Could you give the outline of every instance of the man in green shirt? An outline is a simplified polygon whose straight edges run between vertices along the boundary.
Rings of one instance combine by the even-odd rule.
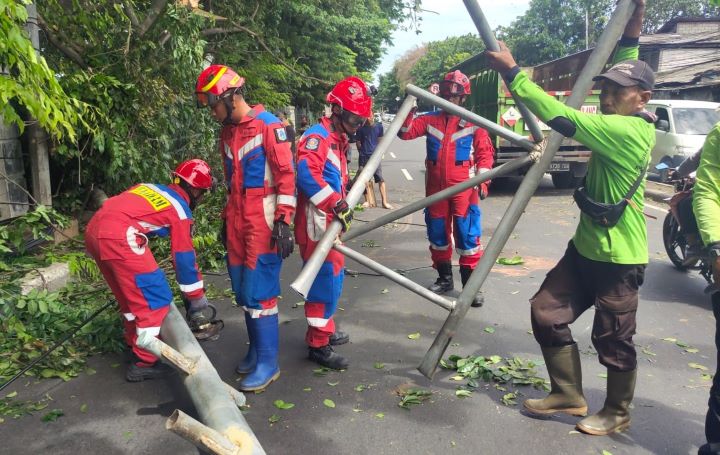
[[[608,225],[588,215],[589,211],[584,208],[576,231],[562,259],[548,274],[540,289],[531,300],[531,318],[534,335],[541,347],[551,381],[551,391],[547,398],[525,400],[524,407],[532,413],[546,415],[561,413],[583,416],[587,415],[587,404],[582,391],[580,356],[569,327],[584,311],[594,306],[595,310],[592,339],[600,361],[607,369],[607,397],[601,411],[578,422],[577,429],[589,434],[602,435],[624,430],[630,425],[629,405],[633,398],[637,365],[635,348],[632,340],[636,327],[635,317],[638,304],[638,290],[643,281],[648,255],[646,226],[642,211],[644,203],[644,176],[655,141],[654,117],[643,109],[653,93],[654,75],[650,67],[637,59],[645,0],[635,0],[636,9],[626,28],[613,58],[614,67],[594,79],[601,81],[601,115],[586,114],[566,106],[548,95],[522,72],[503,42],[499,52],[485,51],[489,65],[507,78],[514,93],[543,121],[555,130],[584,144],[592,150],[585,183],[585,193],[594,201],[607,204],[617,204],[636,188],[616,224]]]
[[[708,135],[703,147],[696,176],[696,183],[693,190],[693,207],[702,240],[709,250],[713,272],[713,280],[716,286],[720,285],[720,124],[718,122]],[[700,447],[698,455],[720,454],[720,375],[717,367],[710,392],[709,407],[706,418],[705,429],[707,443]],[[717,365],[720,366],[720,292],[714,292],[711,297],[713,310],[716,322],[715,345],[716,345]]]

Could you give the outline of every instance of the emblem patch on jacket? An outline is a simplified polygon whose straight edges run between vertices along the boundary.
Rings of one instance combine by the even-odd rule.
[[[277,128],[274,130],[277,142],[286,142],[287,140],[287,136],[286,131],[284,127],[279,127],[281,128]]]
[[[305,149],[308,150],[317,150],[319,146],[319,139],[315,137],[311,137],[306,141],[305,145]]]

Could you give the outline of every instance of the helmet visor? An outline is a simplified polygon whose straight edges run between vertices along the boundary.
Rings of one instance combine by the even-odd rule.
[[[208,92],[195,92],[196,98],[197,107],[200,108],[210,107],[212,109],[224,98],[230,97],[236,93],[237,89],[230,89],[218,96]]]
[[[446,80],[440,83],[440,89],[439,93],[442,98],[449,98],[455,96],[464,96],[464,89],[462,85],[453,81]]]
[[[341,115],[342,121],[352,128],[359,128],[363,126],[367,120],[366,118],[353,113],[347,110],[343,110]]]

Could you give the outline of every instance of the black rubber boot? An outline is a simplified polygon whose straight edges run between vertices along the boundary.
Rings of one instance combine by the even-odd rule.
[[[338,330],[336,330],[330,337],[330,342],[329,340],[330,345],[334,346],[341,345],[348,343],[350,339],[350,337],[348,333]]]
[[[330,345],[317,348],[310,347],[308,358],[324,367],[337,370],[343,370],[348,368],[349,364],[348,360],[342,356],[336,353]]]
[[[135,362],[131,363],[126,372],[126,380],[129,382],[140,382],[147,380],[166,377],[175,371],[169,366],[157,360],[154,364],[147,366],[140,366]]]
[[[720,455],[720,443],[707,443],[701,446],[700,446],[698,451],[698,455]]]
[[[460,266],[461,281],[464,288],[472,273],[473,273],[473,269],[467,266]],[[473,301],[471,304],[472,307],[481,307],[484,303],[484,296],[481,289],[479,289],[473,299]]]
[[[435,283],[429,286],[428,289],[433,292],[437,294],[441,294],[449,291],[453,289],[454,285],[452,271],[452,264],[449,262],[442,262],[437,264],[438,278]]]

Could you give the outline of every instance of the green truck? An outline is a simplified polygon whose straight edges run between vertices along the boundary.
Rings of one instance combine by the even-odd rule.
[[[483,55],[479,54],[450,69],[458,69],[468,76],[471,82],[471,94],[466,101],[465,107],[479,115],[519,134],[531,137],[530,133],[521,116],[510,93],[498,73],[488,68]],[[565,102],[569,95],[575,76],[578,72],[578,65],[583,66],[587,56],[576,55],[524,69],[531,75],[531,79],[560,101]],[[567,137],[563,142],[548,170],[551,175],[555,188],[572,188],[577,186],[585,175],[591,152],[587,147]],[[527,154],[527,150],[514,145],[505,139],[493,137],[494,145],[496,150],[495,167]],[[599,112],[599,90],[592,90],[581,107],[582,111],[595,114]],[[538,120],[543,132],[547,135],[551,129]]]

